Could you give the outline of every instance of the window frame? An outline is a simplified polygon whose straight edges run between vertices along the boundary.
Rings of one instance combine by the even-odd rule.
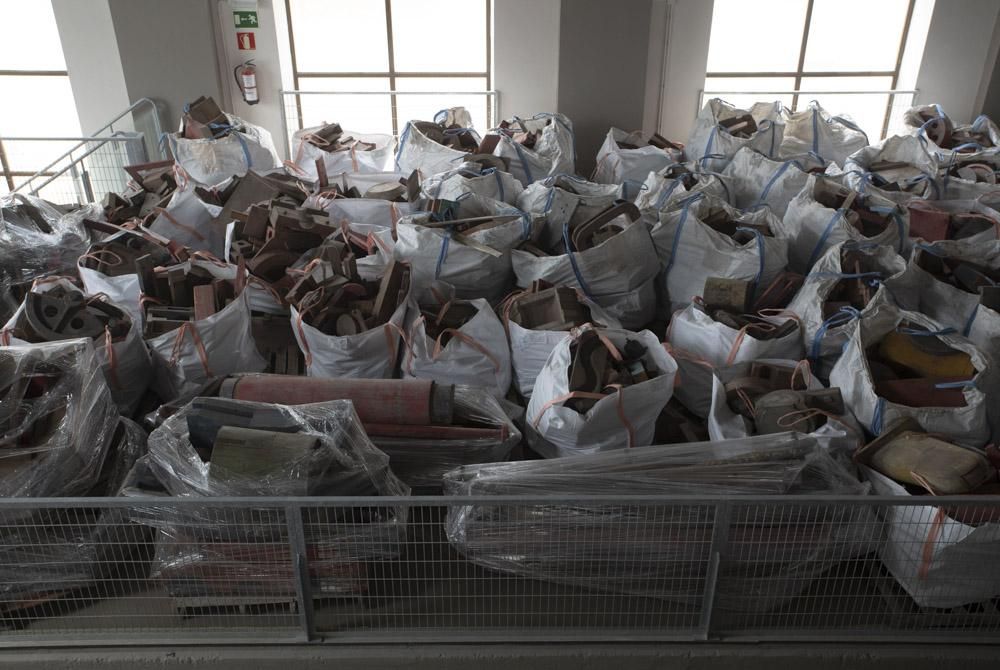
[[[292,0],[284,0],[285,13],[291,64],[293,86],[296,91],[301,90],[301,80],[306,79],[339,78],[375,78],[388,79],[391,110],[392,134],[398,136],[400,128],[397,113],[397,80],[402,79],[437,78],[486,78],[486,90],[491,90],[493,81],[492,42],[492,18],[493,0],[482,0],[486,5],[485,31],[486,71],[432,72],[428,71],[402,72],[397,71],[394,50],[392,24],[392,0],[385,0],[386,36],[386,43],[388,58],[388,71],[352,72],[300,71],[298,67],[295,44],[292,9]],[[298,128],[301,129],[305,126],[300,95],[295,98]],[[487,104],[487,124],[492,125],[492,111]]]
[[[31,177],[37,173],[29,171],[17,171],[11,170],[9,160],[3,140],[3,133],[0,131],[0,176],[6,184],[7,188],[10,193],[15,191],[14,177]],[[0,77],[5,76],[18,77],[16,76],[36,77],[41,76],[64,77],[68,80],[69,76],[67,70],[37,70],[15,69],[0,69]]]
[[[705,72],[706,85],[711,77],[726,78],[790,78],[794,80],[791,110],[796,112],[801,84],[803,78],[865,77],[891,77],[890,90],[895,90],[898,83],[906,48],[915,7],[917,0],[908,0],[904,23],[896,53],[896,62],[893,70],[875,71],[807,71],[804,67],[815,0],[808,0],[799,48],[796,71],[770,72],[757,71],[753,72]],[[890,121],[894,95],[890,94],[888,98],[881,133],[883,137],[887,134]]]

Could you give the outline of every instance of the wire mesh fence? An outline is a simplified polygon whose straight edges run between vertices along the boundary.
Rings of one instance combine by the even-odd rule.
[[[199,643],[302,641],[349,642],[425,642],[602,640],[831,640],[1000,641],[1000,570],[994,561],[1000,541],[1000,498],[952,499],[811,497],[717,499],[674,497],[474,497],[235,499],[148,498],[15,500],[0,501],[0,645]]]
[[[141,98],[90,135],[83,137],[0,137],[0,168],[3,172],[0,195],[12,190],[38,196],[58,204],[83,204],[100,200],[106,192],[124,190],[128,177],[122,168],[127,165],[162,159],[166,155],[160,142],[163,135],[157,105],[150,98]]]
[[[482,133],[498,123],[498,92],[479,90],[445,92],[420,91],[281,91],[283,120],[287,155],[292,155],[293,135],[297,130],[337,122],[346,130],[361,133],[383,133],[398,137],[408,120],[432,120],[435,114],[442,109],[458,106],[464,106],[471,115],[474,127]]]
[[[150,160],[143,133],[120,131],[111,137],[33,138],[5,137],[3,143],[9,162],[18,175],[13,177],[16,190],[40,197],[58,204],[82,204],[98,201],[109,191],[120,192],[127,186],[128,174],[123,170],[125,166]]]

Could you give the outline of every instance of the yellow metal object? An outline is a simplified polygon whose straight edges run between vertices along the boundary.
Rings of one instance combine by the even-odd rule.
[[[970,356],[963,352],[953,349],[933,336],[910,335],[894,331],[887,334],[879,344],[879,354],[884,361],[894,366],[906,368],[921,377],[936,378],[950,377],[971,378],[975,372]]]

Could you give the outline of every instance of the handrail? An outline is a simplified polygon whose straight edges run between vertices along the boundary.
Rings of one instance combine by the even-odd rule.
[[[34,194],[69,170],[81,160],[93,153],[93,149],[80,158],[73,160],[63,168],[55,173],[40,186],[31,189],[29,185],[37,178],[48,176],[51,168],[65,159],[69,158],[85,144],[91,142],[105,140],[98,146],[103,146],[106,142],[120,136],[123,131],[113,131],[109,137],[95,137],[101,133],[112,129],[114,124],[141,106],[147,105],[151,108],[155,136],[159,138],[162,134],[162,128],[156,106],[152,99],[145,97],[136,101],[95,132],[90,137],[78,138],[4,138],[9,140],[20,139],[43,139],[56,141],[65,140],[70,141],[79,140],[78,144],[73,147],[55,159],[15,188],[14,191],[27,190]]]
[[[151,109],[154,123],[156,136],[158,137],[162,134],[162,130],[157,109],[154,101],[146,96],[136,101],[117,116],[93,133],[94,136],[106,130],[110,130],[115,122],[121,119],[141,105],[149,105]]]
[[[65,155],[47,166],[20,185],[15,191],[25,188],[37,177],[48,176],[46,180],[39,185],[28,189],[32,195],[36,195],[49,184],[70,170],[81,161],[94,153],[107,144],[113,142],[127,142],[132,141],[143,135],[137,132],[129,133],[122,131],[116,131],[113,135],[106,137],[99,137],[85,138],[70,151],[68,155],[90,142],[95,142],[96,145],[88,149],[81,155],[74,159],[62,169],[54,173],[49,173],[48,168],[53,166],[61,160]],[[9,140],[15,140],[21,138],[5,138]]]

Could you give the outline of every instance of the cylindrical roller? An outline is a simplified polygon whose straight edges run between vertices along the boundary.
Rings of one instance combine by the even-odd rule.
[[[321,378],[263,374],[248,374],[231,377],[224,381],[219,392],[220,397],[249,401],[295,405],[336,400],[352,400],[362,423],[422,425],[451,425],[454,412],[454,386],[425,380],[359,379],[347,378]]]

